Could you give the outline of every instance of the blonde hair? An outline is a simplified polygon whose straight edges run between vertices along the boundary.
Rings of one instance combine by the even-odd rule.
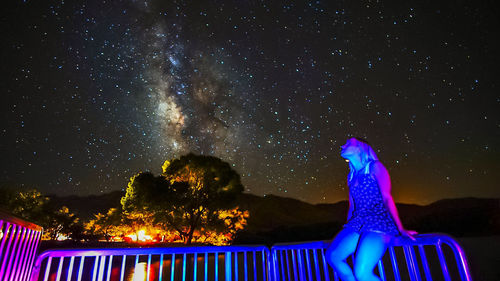
[[[357,144],[360,149],[360,153],[359,153],[361,161],[362,166],[365,167],[364,173],[366,174],[369,173],[369,164],[374,161],[378,161],[378,158],[375,152],[371,146],[370,146],[366,140],[357,137],[353,138],[357,140]],[[355,169],[351,162],[349,162],[349,166],[350,170],[348,177],[348,183],[350,184],[354,178]]]

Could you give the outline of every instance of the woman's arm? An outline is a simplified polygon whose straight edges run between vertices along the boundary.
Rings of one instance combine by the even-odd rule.
[[[352,198],[349,192],[349,203],[348,212],[347,221],[349,221],[352,215],[352,214],[354,207]]]
[[[372,165],[371,170],[377,181],[382,195],[383,201],[385,205],[389,211],[401,234],[406,236],[410,236],[417,233],[414,231],[409,231],[405,230],[401,221],[394,201],[391,194],[391,182],[389,174],[387,170],[383,165],[383,164],[377,161]]]

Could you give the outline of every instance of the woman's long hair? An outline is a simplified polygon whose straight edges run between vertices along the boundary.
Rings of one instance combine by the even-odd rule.
[[[367,165],[373,161],[378,161],[378,158],[375,152],[371,146],[370,146],[366,140],[359,138],[355,137],[356,141],[357,139],[357,144],[360,149],[360,155],[361,161],[363,168],[361,168],[366,170],[366,165]],[[348,177],[348,180],[349,186],[354,179],[354,177],[355,169],[351,162],[349,162],[349,166],[350,170]]]

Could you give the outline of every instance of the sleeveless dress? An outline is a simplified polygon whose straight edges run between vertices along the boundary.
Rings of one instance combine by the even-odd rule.
[[[370,231],[384,233],[392,235],[398,235],[399,231],[393,219],[384,203],[381,191],[377,182],[369,173],[369,167],[372,162],[371,162],[366,165],[365,172],[357,176],[358,185],[349,186],[349,192],[353,202],[354,208],[351,217],[344,226],[344,228],[350,228],[356,232],[359,233],[366,231]]]

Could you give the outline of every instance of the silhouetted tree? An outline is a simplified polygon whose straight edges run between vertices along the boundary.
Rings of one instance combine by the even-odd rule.
[[[227,226],[227,222],[239,222],[243,225],[242,221],[236,218],[228,219],[233,213],[248,217],[248,212],[241,211],[234,213],[226,212],[234,207],[235,197],[243,191],[239,175],[231,168],[229,164],[216,157],[189,154],[176,159],[169,160],[164,163],[162,176],[155,176],[148,172],[141,173],[131,178],[125,195],[121,201],[124,211],[129,214],[138,213],[147,214],[153,214],[156,223],[163,224],[165,228],[175,230],[183,240],[185,244],[190,244],[196,231],[207,231],[232,227]],[[224,217],[224,210],[228,215]]]

